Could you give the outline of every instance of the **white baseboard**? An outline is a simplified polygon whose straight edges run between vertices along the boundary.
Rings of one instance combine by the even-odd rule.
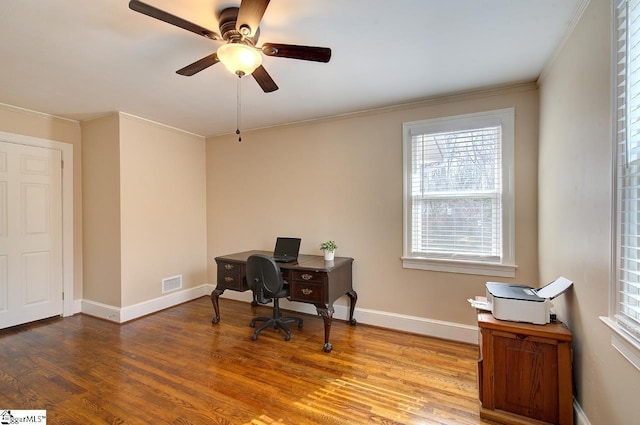
[[[579,404],[575,398],[574,397],[573,403],[575,419],[575,425],[591,425],[591,424],[586,415]]]
[[[478,345],[478,327],[451,322],[447,322],[414,316],[360,308],[356,307],[354,317],[358,323],[366,324],[433,337]],[[283,300],[280,305],[284,309],[317,315],[314,305]],[[252,296],[250,291],[244,292],[226,291],[221,297],[247,302],[251,302]],[[348,306],[344,304],[334,304],[334,318],[348,321],[349,310]]]
[[[474,326],[419,317],[355,307],[354,317],[358,323],[366,324],[433,337],[474,344],[478,344],[478,328]],[[205,284],[197,287],[172,293],[161,297],[123,308],[112,306],[89,300],[83,300],[75,302],[80,306],[79,312],[118,323],[124,323],[167,308],[210,294],[215,287],[209,284]],[[315,307],[310,304],[294,302],[283,300],[280,305],[284,309],[315,315],[317,314]],[[250,291],[243,292],[227,291],[221,297],[249,303],[253,300]],[[348,320],[349,314],[348,305],[339,303],[334,305],[334,318],[341,320]]]
[[[82,312],[82,299],[72,300],[72,311],[69,315],[77,314]],[[68,316],[66,313],[65,316]]]
[[[81,304],[81,313],[100,318],[115,322],[117,323],[121,323],[120,318],[120,307],[113,306],[89,300],[82,299]]]
[[[356,308],[354,315],[358,322],[427,336],[473,344],[478,344],[478,327],[451,322],[447,322],[426,318],[373,310]]]
[[[214,286],[206,284],[197,287],[175,292],[150,300],[130,306],[121,308],[89,300],[81,300],[81,312],[90,315],[118,323],[124,323],[191,300],[210,294]]]

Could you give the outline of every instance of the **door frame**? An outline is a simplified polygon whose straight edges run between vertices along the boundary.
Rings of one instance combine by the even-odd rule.
[[[0,131],[0,142],[4,142],[37,147],[59,150],[64,164],[62,174],[62,273],[64,297],[63,304],[63,316],[70,316],[75,313],[73,305],[74,305],[74,250],[73,241],[74,237],[73,196],[73,145],[69,143],[10,133]]]

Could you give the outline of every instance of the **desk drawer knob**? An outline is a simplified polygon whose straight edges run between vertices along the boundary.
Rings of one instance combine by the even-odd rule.
[[[224,266],[226,270],[232,270],[235,266],[231,264],[225,264]]]
[[[313,279],[313,275],[311,274],[305,274],[307,273],[303,274],[302,273],[301,278],[304,280],[309,280]]]
[[[313,290],[311,289],[305,288],[304,287],[301,291],[303,295],[309,295],[313,293]]]
[[[224,278],[225,282],[229,283],[234,281],[234,278],[232,277],[228,277],[228,276]]]

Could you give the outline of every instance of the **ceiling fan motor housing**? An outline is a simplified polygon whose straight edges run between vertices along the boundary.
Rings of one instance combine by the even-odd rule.
[[[251,37],[244,37],[236,28],[236,24],[239,8],[235,7],[231,7],[225,9],[220,12],[218,20],[219,24],[219,28],[222,37],[225,41],[236,42],[246,41],[249,45],[255,46],[259,38],[260,28],[256,29],[255,35]]]

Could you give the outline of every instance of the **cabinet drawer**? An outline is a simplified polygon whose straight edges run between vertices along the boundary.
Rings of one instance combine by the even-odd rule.
[[[291,282],[290,291],[290,297],[292,300],[312,303],[324,303],[323,283],[300,281],[295,280]]]
[[[237,289],[240,290],[243,288],[242,275],[242,264],[222,262],[218,264],[217,283],[218,287],[221,288]]]

